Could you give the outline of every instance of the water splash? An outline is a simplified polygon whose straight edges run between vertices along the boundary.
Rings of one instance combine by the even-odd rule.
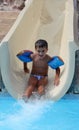
[[[33,125],[36,121],[40,119],[44,112],[49,109],[49,105],[45,102],[47,101],[42,100],[44,101],[36,99],[35,101],[30,101],[27,103],[22,102],[24,101],[20,101],[16,102],[14,100],[12,105],[12,101],[9,99],[7,103],[10,103],[11,101],[11,104],[8,109],[8,105],[6,109],[9,111],[4,111],[0,113],[0,129],[3,130],[7,129],[8,130],[17,130],[15,129],[24,130],[29,130],[31,129],[29,128],[33,128],[31,130],[34,130],[33,129],[35,130],[35,125],[34,127]]]

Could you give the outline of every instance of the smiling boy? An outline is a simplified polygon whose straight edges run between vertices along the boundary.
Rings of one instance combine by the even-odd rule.
[[[44,94],[46,84],[47,86],[48,80],[48,67],[49,69],[48,62],[53,58],[51,57],[47,54],[48,49],[48,45],[47,41],[41,39],[37,41],[36,40],[35,47],[35,53],[31,54],[30,57],[31,58],[33,62],[32,63],[32,68],[28,83],[28,85],[23,96],[24,100],[25,98],[29,98],[32,94],[32,93],[36,88],[38,93],[39,94],[41,95]],[[57,85],[55,86],[59,85],[60,79],[60,68],[58,68],[60,67],[56,68],[56,72],[54,81],[54,85]],[[24,71],[27,72],[28,68],[27,70],[27,65],[25,70],[25,62],[24,64]]]

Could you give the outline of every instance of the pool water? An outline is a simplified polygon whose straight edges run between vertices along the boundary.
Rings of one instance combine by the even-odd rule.
[[[25,103],[21,101],[17,101],[10,96],[9,94],[5,94],[0,96],[0,130],[79,130],[79,95],[75,95],[69,94],[71,95],[66,95],[60,100],[56,102],[55,102],[48,100],[49,101],[41,100],[30,101],[27,103]]]

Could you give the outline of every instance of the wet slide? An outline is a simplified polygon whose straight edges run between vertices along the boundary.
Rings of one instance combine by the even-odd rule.
[[[49,83],[47,87],[46,96],[45,94],[46,97],[55,101],[59,99],[66,93],[70,86],[73,78],[75,65],[75,52],[78,48],[75,43],[74,41],[73,28],[73,16],[74,12],[73,7],[73,0],[27,0],[25,4],[26,4],[25,8],[22,10],[14,24],[11,29],[6,36],[2,41],[0,45],[0,67],[2,78],[6,88],[11,95],[16,99],[20,99],[23,94],[24,91],[27,86],[27,82],[29,75],[30,74],[25,74],[23,71],[23,65],[21,61],[16,57],[16,54],[22,50],[28,49],[34,51],[34,45],[35,41],[41,38],[41,39],[45,39],[49,43],[49,47],[48,54],[52,56],[53,56],[57,55],[62,57],[65,63],[65,65],[61,67],[61,71],[60,82],[59,86],[54,86],[53,83],[55,72],[55,71],[50,68],[49,71]],[[28,63],[28,66],[31,71],[31,63]]]

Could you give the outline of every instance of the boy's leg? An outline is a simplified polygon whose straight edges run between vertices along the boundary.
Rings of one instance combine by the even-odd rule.
[[[28,87],[27,87],[25,92],[24,95],[25,96],[29,98],[32,94],[33,90],[34,91],[37,84],[37,80],[38,81],[35,77],[31,76],[29,79],[28,83]]]
[[[38,85],[38,92],[40,95],[44,94],[45,90],[45,86],[47,85],[48,81],[48,77],[46,75],[46,77],[39,80]]]

